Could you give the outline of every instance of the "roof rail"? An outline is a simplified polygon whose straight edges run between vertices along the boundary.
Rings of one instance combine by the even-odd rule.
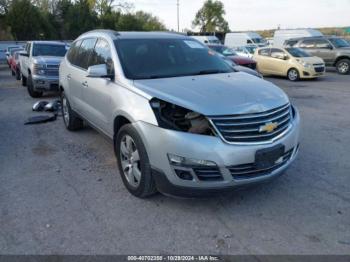
[[[117,31],[110,29],[96,29],[83,33],[86,34],[96,32],[106,33],[115,35],[116,36],[120,35]]]

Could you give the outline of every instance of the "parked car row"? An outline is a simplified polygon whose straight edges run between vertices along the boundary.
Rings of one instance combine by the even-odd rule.
[[[324,75],[324,71],[320,73],[321,63],[328,67],[335,67],[339,74],[350,74],[350,45],[348,41],[339,37],[331,36],[324,36],[320,31],[313,29],[297,29],[293,30],[276,30],[273,38],[268,41],[255,32],[231,33],[225,35],[224,45],[214,36],[193,36],[196,38],[222,54],[226,56],[235,56],[235,62],[241,65],[246,66],[238,61],[240,55],[257,61],[248,63],[251,65],[257,63],[257,69],[261,74],[281,75],[285,76],[294,81],[303,78],[316,78]],[[304,57],[308,57],[308,61],[312,55],[315,61],[322,59],[319,63],[313,64],[306,67],[300,68],[300,63],[292,65],[294,62],[304,60],[298,56],[298,60],[288,59],[294,57],[285,50],[290,47],[302,49]],[[284,63],[281,62],[281,58],[265,56],[261,58],[259,50],[263,49],[262,53],[271,52],[272,48],[277,48],[279,52],[272,52],[272,54],[279,53],[285,53],[284,59]],[[269,60],[269,65],[266,69],[266,64],[261,61]],[[278,68],[278,70],[271,70],[271,66]],[[295,52],[301,53],[301,49]],[[287,70],[284,66],[288,66]]]

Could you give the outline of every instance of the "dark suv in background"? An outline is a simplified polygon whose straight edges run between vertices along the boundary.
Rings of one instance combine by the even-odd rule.
[[[325,62],[327,66],[336,67],[338,74],[350,74],[350,43],[344,39],[337,37],[304,37],[302,38],[296,38],[285,41],[284,46],[287,47],[297,47],[305,50],[311,54],[318,57],[322,58]]]

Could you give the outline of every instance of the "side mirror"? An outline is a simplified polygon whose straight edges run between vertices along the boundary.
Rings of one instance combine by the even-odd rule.
[[[18,54],[21,56],[29,57],[29,54],[25,52],[22,52]]]
[[[329,45],[328,48],[328,49],[333,50],[333,46]]]
[[[105,64],[98,64],[100,65],[95,65],[88,67],[87,73],[87,77],[98,78],[111,78],[112,76],[113,75],[108,75],[107,69],[107,65]]]

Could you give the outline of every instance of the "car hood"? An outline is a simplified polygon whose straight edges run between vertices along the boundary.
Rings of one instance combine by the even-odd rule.
[[[314,56],[315,57],[310,57],[296,58],[298,61],[298,59],[311,64],[317,64],[324,63],[324,60],[322,58]]]
[[[271,83],[256,77],[240,72],[234,72],[236,73],[194,76],[144,80],[134,80],[134,86],[149,95],[208,116],[213,115],[224,115],[253,113],[266,111],[285,104],[289,102],[287,95],[279,88]]]
[[[47,56],[39,56],[34,58],[34,63],[43,64],[52,64],[57,65],[55,64],[59,65],[63,58],[64,57]]]

